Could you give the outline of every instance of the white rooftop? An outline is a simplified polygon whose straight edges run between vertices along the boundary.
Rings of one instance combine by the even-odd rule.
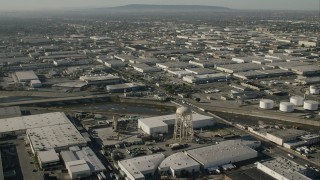
[[[76,160],[74,161],[66,162],[66,166],[69,166],[69,170],[73,173],[79,172],[83,172],[90,171],[90,167],[89,166],[85,160]]]
[[[80,159],[85,160],[89,166],[92,173],[94,172],[98,172],[105,171],[106,169],[102,163],[96,155],[91,149],[92,148],[87,147],[83,147],[80,151],[76,151],[75,153],[79,160]]]
[[[176,114],[170,114],[172,115],[155,116],[156,117],[144,118],[138,120],[143,123],[149,127],[151,128],[154,127],[164,126],[169,125],[173,125],[175,122],[176,118]],[[194,122],[208,120],[213,120],[213,118],[209,116],[202,115],[200,114],[194,113],[193,112],[192,117],[193,124],[197,124]],[[198,127],[193,127],[196,128]]]
[[[29,138],[33,148],[36,151],[51,149],[60,148],[71,146],[87,144],[85,140],[73,124],[69,123],[67,124],[54,125],[50,126],[42,127],[30,129],[27,130],[27,134]]]
[[[288,159],[281,157],[277,157],[277,158],[267,161],[261,162],[257,162],[259,163],[275,172],[279,174],[287,179],[294,180],[309,180],[311,179],[307,177],[302,174],[302,172],[306,170],[306,168]],[[258,168],[259,170],[259,166],[258,164]]]
[[[121,164],[135,179],[144,178],[144,173],[150,172],[150,171],[154,172],[157,168],[161,162],[166,157],[162,154],[153,154],[151,155],[143,156],[125,160],[119,161],[119,164]]]
[[[34,115],[17,117],[0,119],[0,125],[1,123],[0,129],[0,133],[5,132],[15,131],[24,130],[35,128],[48,126],[60,124],[66,124],[71,123],[64,113],[60,112],[55,112],[53,113],[40,114]]]
[[[232,159],[232,158],[244,156],[250,153],[257,153],[256,151],[243,144],[243,142],[239,141],[229,140],[231,141],[225,141],[217,143],[219,144],[204,147],[190,150],[189,149],[186,153],[194,159],[204,165],[209,164],[213,162],[220,162],[224,160],[225,159]]]
[[[49,149],[51,150],[43,151],[38,151],[38,157],[42,164],[55,162],[59,161],[59,158],[57,154],[54,149]]]
[[[170,168],[174,170],[178,170],[185,169],[189,167],[198,166],[200,166],[201,165],[194,160],[182,152],[180,152],[171,155],[164,160],[162,162],[159,167],[161,169],[166,169]]]

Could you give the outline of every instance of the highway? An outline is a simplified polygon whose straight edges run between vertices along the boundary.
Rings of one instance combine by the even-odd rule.
[[[69,97],[53,98],[41,99],[35,100],[23,101],[4,103],[0,103],[0,106],[20,106],[38,104],[44,104],[55,103],[59,103],[75,101],[80,101],[98,99],[103,99],[114,98],[117,96],[115,95],[107,94],[104,94],[100,95],[95,95],[81,96]]]

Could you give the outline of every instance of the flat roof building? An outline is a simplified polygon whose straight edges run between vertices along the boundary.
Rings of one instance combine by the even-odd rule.
[[[158,72],[162,70],[156,67],[151,66],[146,64],[133,64],[131,65],[134,69],[135,70],[141,73],[147,73]]]
[[[20,72],[15,72],[15,75],[17,82],[30,82],[32,80],[39,80],[37,75],[33,72],[35,71],[18,71]]]
[[[86,141],[72,123],[70,122],[71,123],[55,125],[42,127],[30,129],[27,130],[27,136],[28,140],[30,143],[31,149],[34,154],[36,154],[36,152],[50,149],[54,149],[57,151],[61,151],[61,150],[69,148],[71,146],[82,146],[86,145]]]
[[[154,154],[150,155],[144,156],[123,160],[118,162],[118,164],[120,168],[126,175],[128,180],[144,180],[146,176],[148,177],[152,177],[157,169],[159,165],[165,158],[166,157],[162,154]]]
[[[42,151],[38,151],[37,154],[38,159],[40,167],[43,169],[49,168],[56,165],[60,163],[60,160],[57,154],[54,149],[48,149],[50,150]]]
[[[15,117],[23,115],[21,113],[20,107],[18,106],[12,106],[10,107],[4,107],[0,108],[0,119],[7,118]]]
[[[257,168],[262,171],[269,175],[278,180],[312,180],[306,176],[306,171],[308,170],[304,167],[288,159],[281,157],[277,157],[269,161],[257,162]]]
[[[299,137],[304,135],[308,132],[302,130],[290,129],[285,129],[281,130],[275,130],[271,132],[268,132],[266,136],[267,139],[279,145],[283,145],[283,143],[290,141],[295,140]]]
[[[157,117],[143,118],[138,120],[138,128],[140,128],[146,133],[150,135],[160,133],[168,133],[168,126],[170,125],[174,125],[176,118],[176,114],[170,114],[172,115],[156,116]],[[213,126],[214,124],[213,118],[209,116],[205,116],[200,114],[194,113],[193,112],[192,117],[193,128],[200,128],[208,126]]]
[[[200,164],[194,160],[184,153],[182,152],[178,152],[180,153],[176,153],[169,156],[161,162],[160,166],[158,168],[160,172],[160,173],[167,174],[171,175],[172,177],[176,177],[180,175],[182,171],[186,171],[190,173],[200,172]]]
[[[111,75],[113,74],[109,74],[107,75],[88,75],[82,76],[79,78],[80,80],[85,82],[90,85],[105,84],[114,84],[119,83],[121,82],[121,78],[117,76]]]
[[[240,141],[232,140],[229,141],[227,141],[219,142],[218,144],[200,148],[190,150],[186,151],[186,154],[196,161],[201,164],[202,168],[206,169],[227,164],[246,160],[258,157],[258,152],[244,144]]]
[[[0,130],[0,137],[4,137],[8,135],[21,135],[25,134],[27,129],[37,128],[42,127],[55,125],[60,124],[68,124],[72,123],[70,121],[64,113],[60,112],[55,112],[53,113],[49,113],[41,114],[26,116],[16,117],[10,118],[0,119],[0,125],[1,123]]]
[[[217,81],[221,81],[219,80],[225,81],[230,78],[229,77],[229,76],[225,74],[221,73],[217,73],[215,74],[205,74],[199,75],[185,76],[181,79],[184,81],[192,84],[192,83],[196,84],[212,82]]]

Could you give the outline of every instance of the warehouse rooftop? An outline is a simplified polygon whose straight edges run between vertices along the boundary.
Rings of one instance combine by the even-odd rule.
[[[194,160],[182,152],[180,152],[171,155],[164,160],[162,162],[159,167],[159,169],[168,169],[170,168],[176,170],[185,169],[189,167],[198,166],[200,166],[201,165]]]
[[[190,150],[189,149],[186,153],[195,160],[203,165],[212,163],[213,162],[220,162],[224,160],[225,159],[235,158],[241,156],[245,156],[248,154],[253,154],[258,153],[253,149],[252,149],[242,142],[240,141],[235,141],[231,140],[229,141],[225,141],[217,143],[219,144],[204,147]]]
[[[150,173],[151,171],[154,172],[157,168],[158,166],[165,157],[164,155],[160,153],[161,154],[155,154],[144,156],[139,157],[130,159],[123,160],[118,162],[120,167],[122,166],[124,168],[136,179],[144,178],[144,173]]]
[[[288,159],[282,157],[278,157],[274,159],[268,161],[260,162],[259,163],[268,168],[287,178],[287,179],[296,180],[311,180],[307,177],[300,173],[306,170],[306,168]],[[259,169],[259,164],[258,167]]]
[[[28,139],[29,139],[34,151],[48,150],[49,149],[61,148],[74,145],[82,145],[87,144],[85,140],[73,124],[69,123],[70,124],[64,124],[49,126],[30,129],[27,130]]]
[[[26,116],[16,117],[10,118],[0,119],[0,124],[1,124],[0,128],[0,132],[8,132],[12,131],[25,130],[35,128],[48,126],[60,124],[69,124],[71,123],[65,114],[61,112],[55,112],[53,113],[49,113],[41,114]]]

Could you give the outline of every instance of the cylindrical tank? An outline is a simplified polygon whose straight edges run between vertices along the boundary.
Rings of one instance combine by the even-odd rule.
[[[310,94],[318,95],[320,92],[320,88],[314,85],[313,85],[311,86],[310,87]]]
[[[308,100],[304,102],[304,104],[303,108],[306,110],[312,110],[313,111],[318,110],[319,103],[316,101]]]
[[[304,102],[304,98],[300,96],[293,96],[291,97],[290,98],[290,103],[292,103],[297,106],[302,106]]]
[[[274,106],[274,101],[269,99],[261,99],[260,102],[260,106],[258,106],[262,109],[272,109]]]
[[[280,105],[279,110],[283,112],[293,112],[294,110],[294,104],[289,102],[281,102]]]

